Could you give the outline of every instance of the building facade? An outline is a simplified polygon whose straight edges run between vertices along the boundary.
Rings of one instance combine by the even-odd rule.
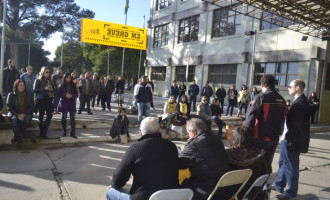
[[[222,3],[221,7],[209,4],[200,0],[151,0],[150,19],[148,23],[149,33],[146,66],[146,73],[155,84],[155,95],[164,97],[168,95],[168,91],[173,80],[184,81],[187,86],[191,85],[192,80],[196,80],[201,89],[207,80],[215,91],[222,83],[227,90],[233,84],[239,89],[244,84],[251,88],[256,87],[260,89],[259,79],[263,74],[273,74],[277,81],[277,87],[284,98],[291,99],[286,89],[291,80],[298,78],[304,80],[307,85],[305,92],[308,97],[311,92],[316,92],[321,102],[320,111],[318,115],[319,122],[325,122],[330,123],[330,117],[327,117],[325,111],[330,109],[330,61],[329,42],[310,36],[306,39],[303,34],[286,29],[271,23],[272,17],[268,12],[255,12],[254,16],[261,15],[270,16],[265,22],[240,14],[244,12],[248,12],[249,6],[242,6],[235,9],[228,9],[230,1]],[[287,21],[281,20],[284,26]]]

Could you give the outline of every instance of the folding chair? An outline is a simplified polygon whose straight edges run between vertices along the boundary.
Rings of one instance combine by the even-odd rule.
[[[170,189],[166,190],[161,190],[154,193],[150,196],[149,200],[191,200],[193,196],[194,193],[193,192],[191,189]]]
[[[278,175],[277,173],[273,173],[269,174],[269,177],[266,182],[264,186],[263,190],[267,192],[267,199],[269,200],[270,198],[271,188],[276,179]]]
[[[262,192],[265,185],[269,177],[269,174],[266,174],[259,177],[259,178],[254,181],[254,183],[253,183],[245,194],[243,198],[243,200],[255,200],[261,192]]]
[[[250,169],[246,169],[242,170],[236,170],[230,171],[223,175],[220,179],[216,185],[214,189],[210,195],[207,200],[211,200],[211,199],[214,195],[216,192],[218,188],[235,185],[241,184],[241,185],[234,195],[229,199],[232,200],[238,200],[238,198],[237,196],[246,183],[248,181],[252,174],[252,170]]]

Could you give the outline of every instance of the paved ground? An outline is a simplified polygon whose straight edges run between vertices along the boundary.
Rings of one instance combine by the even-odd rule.
[[[38,148],[36,147],[21,151],[12,150],[0,151],[0,189],[1,199],[6,200],[15,200],[20,199],[35,200],[39,199],[56,200],[68,199],[69,200],[92,200],[105,199],[105,192],[111,180],[111,175],[123,156],[129,145],[122,145],[114,143],[89,143],[91,144],[49,145]],[[330,132],[313,133],[311,143],[310,152],[301,156],[301,169],[299,187],[299,196],[295,199],[300,200],[321,200],[330,199]],[[277,169],[278,150],[273,165],[274,169]],[[178,146],[183,145],[185,141],[174,141]],[[130,188],[130,183],[127,183],[126,188]],[[275,194],[272,194],[272,200],[273,198]]]

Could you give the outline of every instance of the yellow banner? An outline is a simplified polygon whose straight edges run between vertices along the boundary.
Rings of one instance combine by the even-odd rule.
[[[81,38],[81,42],[92,43],[113,46],[129,48],[145,50],[147,49],[147,29],[118,24],[100,21],[83,18],[82,17]]]

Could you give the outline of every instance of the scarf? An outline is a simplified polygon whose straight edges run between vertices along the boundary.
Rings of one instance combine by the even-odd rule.
[[[18,92],[16,93],[18,97],[19,104],[18,108],[20,113],[24,113],[25,109],[25,92]]]

